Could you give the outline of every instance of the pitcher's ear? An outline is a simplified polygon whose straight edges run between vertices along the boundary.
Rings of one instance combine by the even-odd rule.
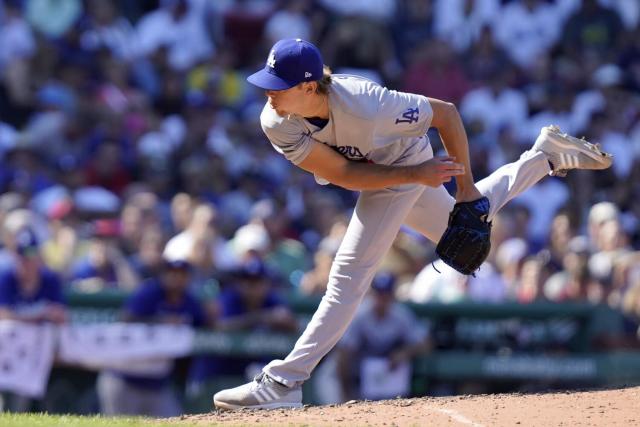
[[[316,92],[317,90],[317,82],[313,81],[311,82],[306,82],[304,88],[306,94],[311,94]]]

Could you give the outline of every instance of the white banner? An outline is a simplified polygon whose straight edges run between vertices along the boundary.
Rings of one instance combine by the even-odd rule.
[[[95,369],[111,368],[130,373],[148,376],[162,376],[171,369],[174,358],[189,354],[193,346],[195,332],[191,327],[184,325],[152,325],[132,323],[111,323],[109,324],[67,325],[60,327],[60,342],[58,358],[64,363],[75,364]]]
[[[152,377],[165,375],[172,368],[174,359],[189,354],[193,346],[195,331],[188,325],[154,325],[127,323],[72,325],[33,324],[9,320],[0,320],[0,390],[14,392],[22,395],[38,398],[44,396],[55,353],[55,345],[58,344],[58,360],[67,364],[78,365],[93,369],[116,369],[122,372]]]
[[[44,396],[54,356],[55,326],[48,324],[32,324],[9,320],[0,320],[0,390],[11,391],[23,395],[38,398]]]

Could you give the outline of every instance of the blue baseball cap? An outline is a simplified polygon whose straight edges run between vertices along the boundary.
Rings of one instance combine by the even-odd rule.
[[[178,270],[189,271],[191,268],[191,264],[188,260],[182,259],[166,259],[165,257],[164,262],[164,266],[166,270]]]
[[[375,290],[381,293],[389,293],[393,292],[396,280],[395,276],[392,273],[383,271],[376,274],[373,280],[372,279],[371,287]]]
[[[15,237],[16,249],[17,253],[22,256],[28,256],[33,255],[38,253],[39,243],[37,238],[34,232],[30,228],[26,228],[19,231]]]
[[[237,278],[249,280],[270,279],[270,273],[268,268],[262,260],[255,258],[245,262],[235,270],[234,274]]]
[[[304,82],[320,80],[323,74],[323,61],[320,52],[316,46],[306,40],[298,39],[283,39],[274,44],[270,52],[264,68],[248,77],[247,82],[266,90],[285,90]]]

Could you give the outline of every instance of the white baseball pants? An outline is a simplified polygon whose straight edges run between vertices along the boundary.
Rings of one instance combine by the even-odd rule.
[[[449,213],[453,208],[455,200],[442,185],[436,188],[413,184],[380,190],[361,192],[344,238],[333,262],[326,292],[310,322],[290,353],[284,360],[274,360],[264,368],[264,372],[287,386],[294,386],[307,380],[315,367],[340,339],[348,327],[376,272],[377,266],[392,244],[402,224],[412,227],[434,242],[438,242],[447,227]],[[518,161],[504,166],[476,184],[478,190],[490,200],[489,220],[510,200],[535,184],[551,171],[546,156],[542,153],[529,151],[524,153]]]

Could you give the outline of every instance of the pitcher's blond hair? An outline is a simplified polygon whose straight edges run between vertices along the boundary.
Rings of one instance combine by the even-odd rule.
[[[332,71],[329,66],[323,64],[323,75],[321,79],[316,82],[318,82],[317,89],[317,93],[323,94],[325,95],[329,93],[330,86],[332,81],[331,76]]]

